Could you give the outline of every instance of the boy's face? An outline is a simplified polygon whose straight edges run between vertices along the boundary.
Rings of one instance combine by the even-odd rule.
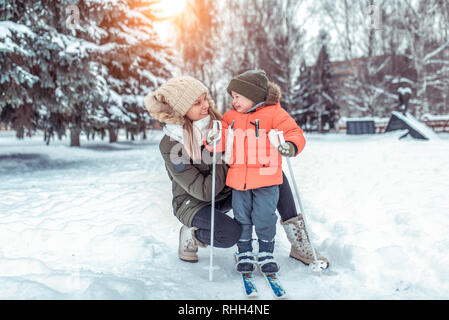
[[[232,100],[232,104],[235,110],[241,113],[245,112],[255,105],[255,102],[238,93],[234,91],[231,91]]]

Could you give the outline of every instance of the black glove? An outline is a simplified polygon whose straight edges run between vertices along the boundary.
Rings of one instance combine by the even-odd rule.
[[[288,141],[283,144],[280,144],[278,147],[278,151],[282,156],[287,157],[294,157],[296,153],[296,149],[294,144],[291,142]]]

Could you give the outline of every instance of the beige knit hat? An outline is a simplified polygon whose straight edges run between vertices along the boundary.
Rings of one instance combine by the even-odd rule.
[[[145,106],[152,117],[163,123],[178,124],[184,124],[184,116],[197,99],[203,94],[208,92],[207,88],[198,80],[189,76],[181,76],[170,79],[155,91],[147,95],[144,100]]]

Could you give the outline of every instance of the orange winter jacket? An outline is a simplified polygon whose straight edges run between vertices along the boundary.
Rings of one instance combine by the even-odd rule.
[[[282,184],[282,157],[276,149],[269,141],[268,134],[271,129],[275,129],[283,132],[285,140],[293,143],[296,147],[297,152],[295,156],[301,152],[305,145],[305,139],[303,135],[303,130],[298,126],[293,118],[282,108],[279,102],[273,105],[259,107],[254,110],[247,113],[240,113],[235,110],[231,110],[225,113],[221,121],[223,130],[221,140],[217,142],[216,152],[221,152],[226,151],[228,153],[232,150],[232,154],[228,163],[230,167],[226,180],[226,185],[237,190],[246,190]],[[233,132],[233,141],[227,141],[231,136],[228,135],[232,126]],[[213,147],[209,146],[205,141],[205,146],[209,151],[213,151]],[[255,127],[258,122],[258,128]],[[228,146],[232,144],[232,148]]]

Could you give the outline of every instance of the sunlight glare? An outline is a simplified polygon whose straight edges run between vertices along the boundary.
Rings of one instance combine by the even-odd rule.
[[[174,17],[180,14],[185,8],[188,0],[159,0],[157,4],[153,5],[156,9],[160,10],[161,17],[169,18]]]

